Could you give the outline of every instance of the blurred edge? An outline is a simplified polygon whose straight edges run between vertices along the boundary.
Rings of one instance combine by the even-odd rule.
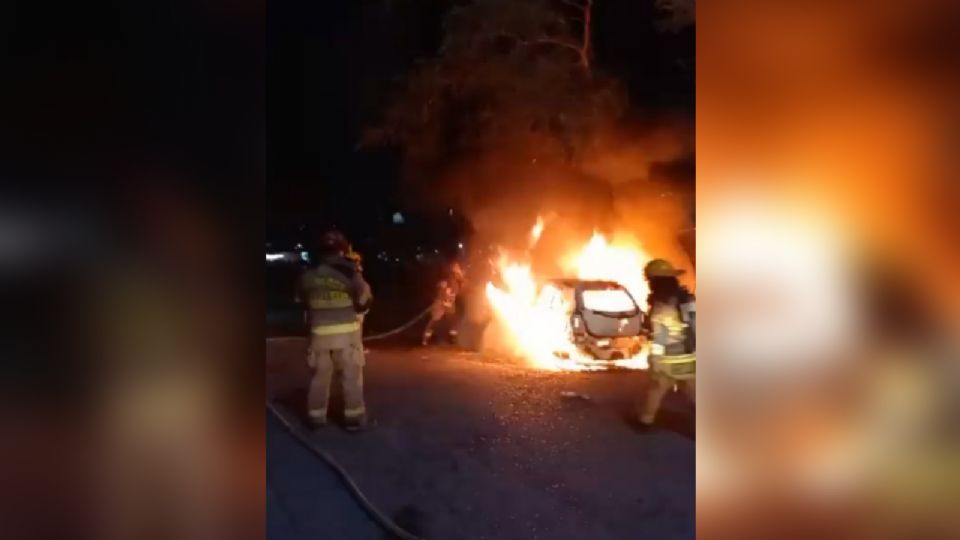
[[[60,3],[7,3],[0,27],[5,39],[5,84],[0,90],[3,124],[0,129],[0,288],[4,317],[0,435],[3,467],[0,514],[4,538],[256,538],[264,535],[262,276],[265,104],[264,2],[245,0],[240,2]]]
[[[836,538],[895,539],[960,537],[957,503],[960,499],[960,348],[960,183],[957,176],[960,79],[960,3],[940,0],[836,2],[731,0],[701,3],[697,15],[697,179],[699,344],[697,532],[702,538]]]

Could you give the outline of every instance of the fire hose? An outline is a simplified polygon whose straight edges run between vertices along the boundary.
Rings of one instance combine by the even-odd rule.
[[[288,419],[280,412],[274,404],[268,401],[266,404],[269,411],[275,416],[299,444],[318,457],[335,472],[353,497],[363,509],[383,530],[397,538],[404,540],[425,540],[406,531],[384,514],[366,497],[346,470],[328,453],[313,443]],[[387,332],[367,337],[363,341],[377,340],[401,333],[415,324],[430,312],[432,305],[403,325]]]
[[[412,534],[403,529],[385,515],[366,497],[346,470],[328,453],[311,442],[308,437],[295,427],[293,423],[284,416],[272,403],[268,402],[267,407],[270,411],[281,423],[285,428],[302,446],[325,462],[338,476],[350,493],[363,509],[383,530],[397,538],[404,540],[425,540]]]
[[[382,339],[388,337],[398,334],[406,330],[415,324],[425,316],[430,313],[432,306],[429,306],[412,319],[403,325],[387,332],[362,338],[364,342]]]

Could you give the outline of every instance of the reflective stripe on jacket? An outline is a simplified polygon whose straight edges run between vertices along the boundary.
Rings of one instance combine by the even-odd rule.
[[[338,257],[324,260],[316,267],[304,273],[300,282],[300,287],[309,309],[309,318],[312,331],[315,335],[327,335],[348,334],[360,330],[356,307],[362,292],[358,290],[358,280],[363,281],[359,275],[348,275],[338,267],[346,269],[351,267],[345,259]]]
[[[650,314],[651,333],[650,364],[655,371],[679,380],[694,378],[696,369],[696,356],[695,351],[687,350],[686,333],[695,328],[694,323],[695,304],[691,301],[679,306],[675,303],[667,304],[657,304],[652,307]]]
[[[344,334],[355,332],[360,330],[361,326],[359,320],[357,320],[351,323],[331,324],[316,326],[312,328],[312,333],[320,336]]]

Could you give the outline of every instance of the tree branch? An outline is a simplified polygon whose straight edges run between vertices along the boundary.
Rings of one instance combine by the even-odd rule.
[[[543,44],[552,45],[572,50],[576,53],[578,58],[577,63],[588,72],[590,68],[589,52],[581,47],[581,44],[573,40],[548,36],[542,36],[531,40],[517,40],[518,45],[525,46]]]
[[[518,45],[525,46],[540,44],[549,44],[573,50],[578,55],[578,63],[589,76],[592,66],[592,11],[595,0],[559,0],[562,4],[576,9],[582,13],[582,17],[568,17],[568,21],[576,21],[582,24],[581,38],[578,42],[574,37],[567,38],[548,36],[543,36],[530,40],[525,40],[513,35],[503,34],[514,39]]]
[[[568,38],[549,36],[541,36],[531,39],[522,39],[517,35],[504,33],[503,36],[514,39],[519,46],[527,46],[543,44],[548,44],[576,50],[578,53],[580,50],[580,44],[572,39]]]
[[[551,44],[576,50],[576,51],[580,52],[580,45],[572,40],[547,36],[542,36],[528,43],[537,44]]]
[[[581,61],[584,68],[589,72],[591,68],[591,58],[592,54],[591,45],[591,22],[592,16],[593,0],[584,0],[587,2],[583,7],[583,39],[581,51]]]

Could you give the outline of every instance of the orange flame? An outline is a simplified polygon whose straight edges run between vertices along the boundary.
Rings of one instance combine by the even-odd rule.
[[[649,288],[643,276],[643,268],[651,258],[641,248],[627,245],[611,245],[602,234],[595,232],[587,245],[566,262],[565,269],[582,279],[615,281],[626,287],[637,303],[643,306],[649,293]]]

